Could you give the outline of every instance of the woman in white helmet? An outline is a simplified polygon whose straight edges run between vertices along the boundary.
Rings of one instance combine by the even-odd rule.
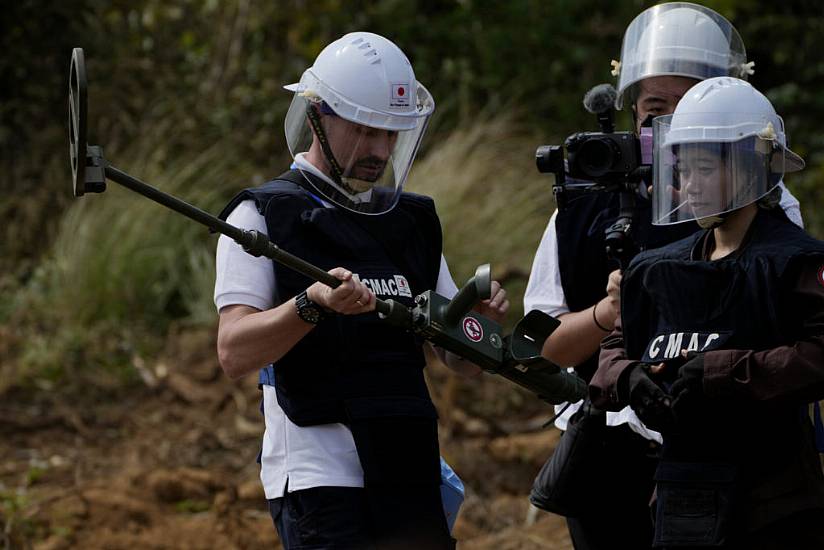
[[[282,248],[328,271],[343,282],[334,290],[265,259],[253,258],[226,238],[218,243],[215,301],[220,315],[218,350],[223,370],[232,378],[259,371],[266,428],[261,455],[261,478],[272,516],[285,548],[452,548],[454,543],[449,534],[462,487],[439,457],[435,411],[423,375],[424,343],[413,335],[381,322],[374,311],[376,296],[412,306],[414,296],[430,288],[449,298],[457,291],[441,252],[441,227],[431,199],[402,191],[434,104],[431,94],[417,80],[406,56],[391,41],[369,32],[350,33],[328,45],[296,84],[285,87],[295,94],[285,122],[286,140],[294,161],[291,170],[263,186],[242,191],[222,213],[230,223],[265,234]],[[501,321],[509,304],[499,284],[493,283],[493,297],[481,305],[480,313]],[[441,351],[449,366],[463,373],[479,373],[478,367]]]
[[[806,404],[824,398],[824,245],[793,224],[777,206],[777,187],[784,173],[803,169],[803,160],[789,149],[782,120],[765,97],[742,79],[722,77],[706,80],[691,88],[671,116],[656,118],[653,223],[662,225],[698,222],[701,229],[690,237],[636,257],[623,276],[621,291],[625,299],[618,328],[603,341],[599,367],[590,387],[594,404],[614,411],[629,404],[645,424],[663,434],[663,454],[656,473],[655,547],[794,548],[824,548],[824,482]]]

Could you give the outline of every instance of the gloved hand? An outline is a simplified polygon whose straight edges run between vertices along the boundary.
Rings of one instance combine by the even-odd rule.
[[[665,431],[673,425],[674,417],[671,408],[671,398],[649,375],[649,365],[643,364],[633,366],[628,375],[628,393],[630,405],[640,419],[647,427],[660,432]]]
[[[686,356],[687,360],[679,369],[677,378],[670,388],[670,393],[672,397],[672,409],[676,415],[681,415],[688,412],[701,401],[704,395],[703,385],[704,371],[704,365],[703,354],[691,352]]]

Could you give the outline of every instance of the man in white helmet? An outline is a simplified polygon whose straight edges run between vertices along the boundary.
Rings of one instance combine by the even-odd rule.
[[[538,477],[531,500],[538,506],[566,515],[575,548],[649,547],[653,530],[647,507],[652,491],[660,434],[644,425],[630,408],[605,413],[582,402],[557,407],[556,427],[570,433]],[[619,217],[618,193],[592,193],[568,201],[552,215],[537,251],[524,300],[525,310],[539,309],[561,320],[561,325],[544,343],[544,356],[562,366],[572,367],[588,381],[597,367],[599,343],[613,328],[621,310],[620,269],[605,253],[605,233]],[[630,107],[641,142],[651,144],[651,120],[657,116],[671,114],[687,90],[703,79],[724,75],[745,78],[753,71],[753,62],[747,62],[744,45],[736,29],[723,17],[707,7],[689,3],[675,2],[656,5],[636,16],[624,34],[620,62],[613,62],[613,74],[618,76],[616,108]],[[632,230],[633,241],[641,250],[655,248],[689,235],[694,228],[684,225],[654,228],[650,223],[651,202],[647,196],[636,196],[637,219]],[[802,225],[798,202],[780,182],[780,205],[795,224]],[[549,484],[545,472],[561,472],[551,484],[567,484],[569,492]],[[566,452],[576,440],[575,452]]]
[[[699,225],[703,229],[675,243],[637,255],[627,269],[621,285],[625,299],[617,329],[603,341],[599,367],[590,387],[594,404],[616,412],[629,404],[643,422],[663,434],[663,452],[656,472],[655,547],[799,549],[824,549],[824,481],[806,404],[824,398],[824,245],[793,224],[777,205],[783,173],[803,169],[803,160],[788,148],[783,122],[765,96],[741,79],[716,76],[692,87],[671,116],[656,117],[652,220],[655,225]]]
[[[326,270],[343,282],[334,290],[268,260],[252,257],[224,237],[218,243],[215,300],[220,315],[218,350],[222,368],[232,378],[259,372],[266,428],[261,455],[261,478],[275,524],[285,548],[451,548],[453,544],[442,505],[436,414],[424,380],[424,341],[381,321],[374,310],[376,296],[412,306],[413,296],[430,288],[450,298],[457,290],[441,252],[441,229],[431,198],[403,192],[403,186],[435,103],[429,93],[417,80],[408,59],[394,43],[373,33],[350,33],[327,46],[297,83],[286,87],[295,94],[285,122],[287,144],[294,160],[291,170],[263,186],[241,192],[223,211],[230,223],[262,232],[280,247]],[[479,307],[480,313],[500,321],[510,305],[501,286],[494,282],[492,297]],[[479,367],[439,350],[448,365],[465,374],[479,373]]]

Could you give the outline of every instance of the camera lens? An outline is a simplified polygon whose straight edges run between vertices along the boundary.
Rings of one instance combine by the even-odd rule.
[[[576,156],[576,160],[582,172],[586,173],[591,177],[598,177],[610,172],[615,165],[620,163],[621,154],[611,139],[606,138],[596,137],[585,141],[581,144]]]
[[[537,168],[540,173],[556,173],[560,170],[563,171],[563,149],[559,146],[545,145],[537,148],[536,153],[536,164]]]

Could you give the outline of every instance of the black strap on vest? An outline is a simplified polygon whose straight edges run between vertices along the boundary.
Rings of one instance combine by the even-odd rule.
[[[298,186],[314,197],[317,198],[308,184],[306,177],[299,169],[293,168],[276,177],[273,181],[284,181],[292,183]]]

